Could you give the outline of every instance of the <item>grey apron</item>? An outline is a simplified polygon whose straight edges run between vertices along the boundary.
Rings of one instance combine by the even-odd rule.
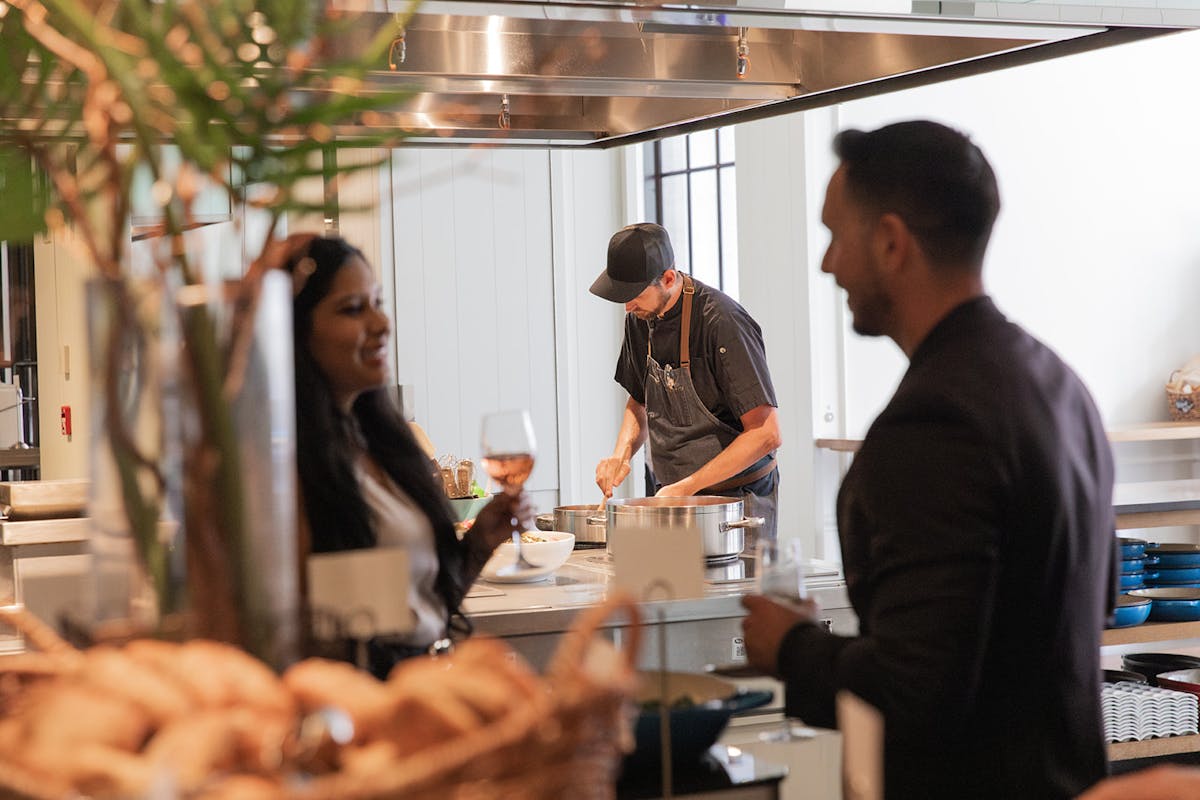
[[[661,366],[652,356],[652,331],[648,340],[645,405],[648,421],[651,468],[658,486],[672,484],[690,475],[723,451],[741,432],[720,420],[707,409],[695,391],[690,372],[689,341],[692,302],[695,286],[690,276],[684,276],[679,367]],[[736,475],[698,493],[743,497],[745,515],[765,517],[766,522],[757,534],[773,541],[776,537],[778,477],[772,452]],[[747,551],[752,553],[755,540],[754,529],[747,529]]]

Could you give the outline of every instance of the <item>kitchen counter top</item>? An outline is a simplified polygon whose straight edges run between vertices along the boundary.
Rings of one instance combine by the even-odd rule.
[[[596,604],[605,597],[612,577],[611,561],[603,549],[576,549],[566,563],[547,579],[529,583],[497,583],[480,580],[469,591],[463,605],[477,632],[498,636],[508,636],[563,632],[580,608]],[[642,605],[647,621],[682,622],[742,617],[744,613],[740,603],[741,597],[756,590],[753,557],[744,557],[733,562],[707,569],[705,598],[648,602]],[[840,572],[828,562],[810,562],[806,584],[811,595],[825,608],[845,608],[849,606]]]

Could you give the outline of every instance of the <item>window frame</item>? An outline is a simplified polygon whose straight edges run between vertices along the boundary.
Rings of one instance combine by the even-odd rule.
[[[722,135],[733,137],[733,128],[713,128],[715,157],[714,163],[701,166],[692,166],[692,133],[684,134],[684,168],[664,171],[662,167],[662,139],[645,143],[643,153],[643,180],[642,189],[643,203],[651,221],[662,224],[663,216],[663,180],[671,177],[686,176],[686,192],[687,228],[686,235],[681,237],[677,231],[671,231],[673,245],[678,251],[681,239],[686,240],[688,273],[692,275],[694,266],[692,176],[699,173],[712,172],[716,175],[717,257],[718,290],[726,291],[725,229],[722,223],[726,203],[736,203],[736,197],[723,198],[721,172],[725,168],[736,168],[735,158],[722,161]],[[733,154],[734,148],[728,147],[729,152]]]

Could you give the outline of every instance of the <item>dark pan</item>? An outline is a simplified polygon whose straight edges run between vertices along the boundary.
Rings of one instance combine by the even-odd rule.
[[[1125,669],[1145,675],[1150,685],[1157,685],[1155,678],[1158,673],[1178,670],[1200,668],[1200,658],[1176,653],[1138,653],[1123,655],[1122,664]]]

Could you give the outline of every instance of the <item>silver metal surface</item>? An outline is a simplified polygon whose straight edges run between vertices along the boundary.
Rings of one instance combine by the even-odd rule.
[[[337,131],[339,138],[403,128],[414,144],[485,142],[500,146],[605,147],[770,116],[1159,35],[1174,29],[1200,26],[1200,13],[1121,13],[1116,6],[1089,14],[1087,8],[1027,4],[967,2],[900,4],[885,13],[809,10],[771,0],[724,0],[680,7],[610,1],[426,0],[404,26],[403,57],[366,76],[360,93],[411,88],[405,100]],[[408,10],[406,0],[376,1],[330,55],[356,54],[377,31],[395,25],[394,15]],[[334,6],[358,10],[364,5],[358,0],[335,0]]]
[[[480,143],[509,147],[605,148],[788,113],[1149,38],[1182,29],[1200,28],[1200,11],[1190,0],[1109,0],[1091,5],[921,0],[891,4],[881,13],[879,0],[865,0],[861,10],[840,1],[836,11],[781,0],[724,0],[674,5],[603,0],[425,0],[400,29],[398,18],[410,12],[409,0],[329,0],[325,5],[346,12],[347,27],[325,57],[357,56],[380,30],[396,36],[389,54],[354,90],[361,95],[401,89],[406,95],[386,109],[369,111],[333,132],[340,139],[404,131],[407,143],[426,146]],[[12,118],[0,118],[0,136],[7,129],[70,130],[73,120],[42,121],[45,109],[32,107]],[[26,80],[36,80],[36,66],[28,66]]]
[[[745,538],[743,528],[750,527],[751,520],[743,519],[743,501],[738,498],[713,496],[695,496],[691,497],[656,497],[610,500],[606,508],[609,532],[626,529],[645,531],[664,530],[693,530],[701,538],[704,556],[709,563],[736,558],[744,548]]]

